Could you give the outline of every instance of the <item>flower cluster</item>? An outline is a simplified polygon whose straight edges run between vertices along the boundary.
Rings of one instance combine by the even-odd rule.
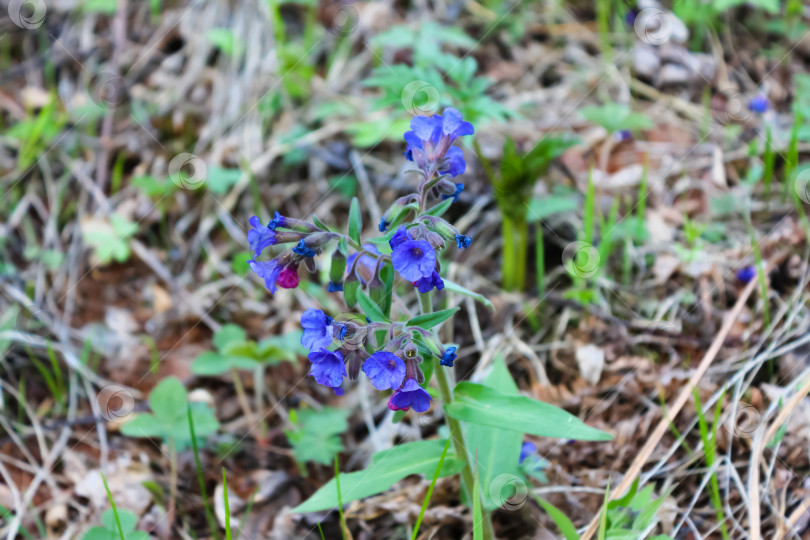
[[[366,315],[341,315],[337,321],[318,309],[308,309],[301,318],[303,333],[300,343],[308,349],[312,375],[317,383],[331,388],[342,396],[344,379],[356,380],[362,371],[376,389],[393,391],[387,404],[391,410],[427,411],[431,401],[420,365],[424,359],[434,358],[443,366],[452,367],[456,356],[456,347],[444,347],[433,333],[416,325],[389,321],[396,274],[421,294],[446,287],[441,275],[441,254],[454,242],[457,249],[467,249],[473,238],[462,233],[440,216],[461,196],[465,185],[451,180],[466,170],[463,151],[452,143],[460,137],[474,134],[473,126],[456,110],[448,108],[440,115],[413,117],[410,130],[404,136],[407,146],[404,156],[416,165],[415,170],[421,177],[415,192],[398,198],[384,213],[378,226],[381,236],[364,243],[360,237],[361,218],[353,202],[347,234],[335,232],[313,217],[311,222],[286,217],[277,213],[266,226],[256,217],[252,217],[248,240],[253,257],[249,262],[250,269],[263,279],[268,290],[274,294],[278,287],[290,289],[299,286],[299,267],[303,265],[310,272],[316,271],[315,257],[324,253],[330,244],[334,244],[327,288],[329,293],[342,293],[347,308],[352,309],[359,303]],[[279,246],[286,246],[270,260],[262,260],[265,250],[277,250]]]

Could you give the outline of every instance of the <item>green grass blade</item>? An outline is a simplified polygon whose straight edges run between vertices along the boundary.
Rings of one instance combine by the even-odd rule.
[[[473,497],[473,540],[483,540],[483,513],[481,505],[481,497],[479,496],[480,492],[478,467],[476,465],[474,474]]]
[[[448,439],[436,469],[430,485],[426,493],[419,516],[415,524],[412,539],[416,540],[421,523],[428,506],[434,488],[437,481],[449,447],[450,441],[450,437]],[[476,497],[477,501],[480,506],[480,497]]]
[[[120,539],[121,540],[126,540],[122,527],[117,509],[113,498],[110,490],[107,483],[105,475],[101,473],[103,484],[109,501],[111,506],[116,523]]]
[[[191,409],[190,405],[187,404],[187,417],[189,425],[191,437],[191,441],[195,462],[195,466],[206,516],[211,534],[214,540],[219,540],[219,529],[216,520],[214,516],[214,512],[205,487],[205,483],[203,471],[201,464]]]
[[[226,473],[224,466],[222,469],[223,485],[224,512],[225,514],[225,522],[226,540],[232,540],[229,503],[228,498],[228,493]]]
[[[346,533],[347,529],[344,517],[340,484],[340,474],[339,470],[338,457],[335,453],[334,463],[335,475],[336,488],[337,492],[338,506],[340,525],[341,531],[341,538],[346,539]]]

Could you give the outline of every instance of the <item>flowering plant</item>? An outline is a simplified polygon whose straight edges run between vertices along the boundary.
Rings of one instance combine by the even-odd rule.
[[[484,538],[494,538],[489,512],[505,503],[492,495],[504,473],[519,473],[523,433],[577,439],[606,439],[609,435],[587,426],[563,410],[519,395],[502,361],[484,383],[461,382],[452,389],[451,380],[458,347],[442,343],[434,329],[454,315],[458,307],[434,311],[431,292],[445,289],[482,299],[474,293],[443,278],[441,257],[448,249],[469,249],[473,240],[441,217],[465,189],[463,184],[452,181],[467,170],[462,149],[452,145],[458,138],[475,134],[473,127],[457,110],[448,108],[440,115],[414,117],[404,137],[407,145],[404,155],[413,165],[419,180],[416,191],[399,198],[386,210],[377,227],[380,235],[366,241],[361,237],[362,223],[358,200],[352,199],[346,233],[337,232],[313,217],[311,223],[276,214],[266,226],[257,217],[250,218],[249,244],[254,256],[248,263],[270,292],[299,286],[299,267],[315,272],[315,259],[333,245],[328,287],[329,293],[341,293],[348,309],[361,308],[362,314],[350,313],[333,316],[312,307],[301,316],[302,344],[309,351],[310,375],[318,383],[343,396],[347,382],[357,380],[363,374],[376,389],[387,393],[390,411],[427,412],[435,400],[428,387],[434,374],[450,435],[449,441],[415,441],[375,454],[370,465],[376,474],[344,473],[339,494],[333,479],[295,509],[298,513],[323,510],[351,500],[383,491],[408,474],[446,476],[460,473],[467,501],[481,510]],[[420,315],[392,317],[392,298],[397,274],[419,299]],[[261,257],[266,248],[279,245],[291,246],[267,261]],[[484,481],[476,494],[477,475]],[[447,453],[451,439],[455,452]]]

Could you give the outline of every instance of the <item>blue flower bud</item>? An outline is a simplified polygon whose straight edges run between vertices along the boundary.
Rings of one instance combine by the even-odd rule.
[[[332,293],[337,292],[342,292],[344,289],[342,283],[338,282],[334,282],[330,281],[327,288],[328,292]]]
[[[444,354],[441,359],[440,364],[443,366],[452,367],[454,366],[454,362],[457,357],[456,353],[457,347],[451,346],[446,349]]]
[[[305,257],[314,257],[317,253],[312,249],[307,247],[304,238],[291,250],[295,253]]]
[[[462,234],[456,234],[455,238],[458,249],[467,248],[471,245],[472,239],[470,236],[460,235]]]

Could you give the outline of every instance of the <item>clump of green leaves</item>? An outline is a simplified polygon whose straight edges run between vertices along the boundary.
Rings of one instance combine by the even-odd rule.
[[[344,449],[339,435],[348,428],[347,420],[348,412],[337,408],[325,407],[321,410],[307,409],[294,410],[290,412],[290,420],[295,427],[284,431],[292,447],[295,460],[300,464],[310,461],[325,465],[331,464],[336,454]],[[302,473],[306,470],[301,467]]]
[[[526,152],[519,151],[514,141],[509,137],[505,141],[501,163],[497,175],[490,166],[486,168],[503,221],[502,232],[504,247],[502,259],[502,273],[503,285],[506,290],[522,290],[525,285],[525,273],[527,262],[529,223],[543,218],[533,219],[532,213],[542,212],[547,216],[559,211],[572,210],[576,205],[576,200],[567,195],[556,197],[544,203],[527,204],[531,199],[537,181],[546,174],[551,163],[576,142],[573,138],[561,136],[545,136]]]
[[[99,264],[104,265],[114,260],[118,262],[125,262],[130,257],[130,250],[128,240],[137,233],[138,228],[136,224],[117,214],[112,214],[109,221],[99,220],[92,220],[82,224],[82,232],[84,241],[91,246]]]
[[[603,105],[585,107],[579,112],[587,121],[602,126],[611,134],[625,130],[635,132],[646,129],[650,129],[654,126],[652,120],[646,115],[632,111],[629,106],[622,104],[612,103],[608,103]]]
[[[121,427],[121,431],[124,435],[135,437],[146,437],[161,438],[168,444],[172,445],[179,450],[186,448],[191,442],[191,434],[186,409],[190,406],[196,437],[203,438],[216,432],[220,426],[213,412],[206,404],[197,402],[189,403],[187,391],[181,382],[176,377],[166,377],[152,391],[149,396],[149,403],[152,413],[141,413]]]
[[[118,523],[120,523],[123,540],[149,540],[151,536],[146,532],[135,530],[138,519],[135,513],[124,509],[117,509],[117,520],[114,509],[108,509],[101,515],[101,526],[97,526],[90,529],[83,535],[82,540],[122,540],[118,527]]]
[[[300,331],[290,333],[280,336],[269,337],[257,343],[248,339],[245,330],[234,324],[227,324],[214,334],[213,343],[216,350],[203,353],[196,358],[191,367],[192,372],[198,375],[209,376],[222,374],[232,369],[252,370],[263,365],[274,365],[284,361],[294,361],[297,355],[305,355],[306,351],[300,346]]]

